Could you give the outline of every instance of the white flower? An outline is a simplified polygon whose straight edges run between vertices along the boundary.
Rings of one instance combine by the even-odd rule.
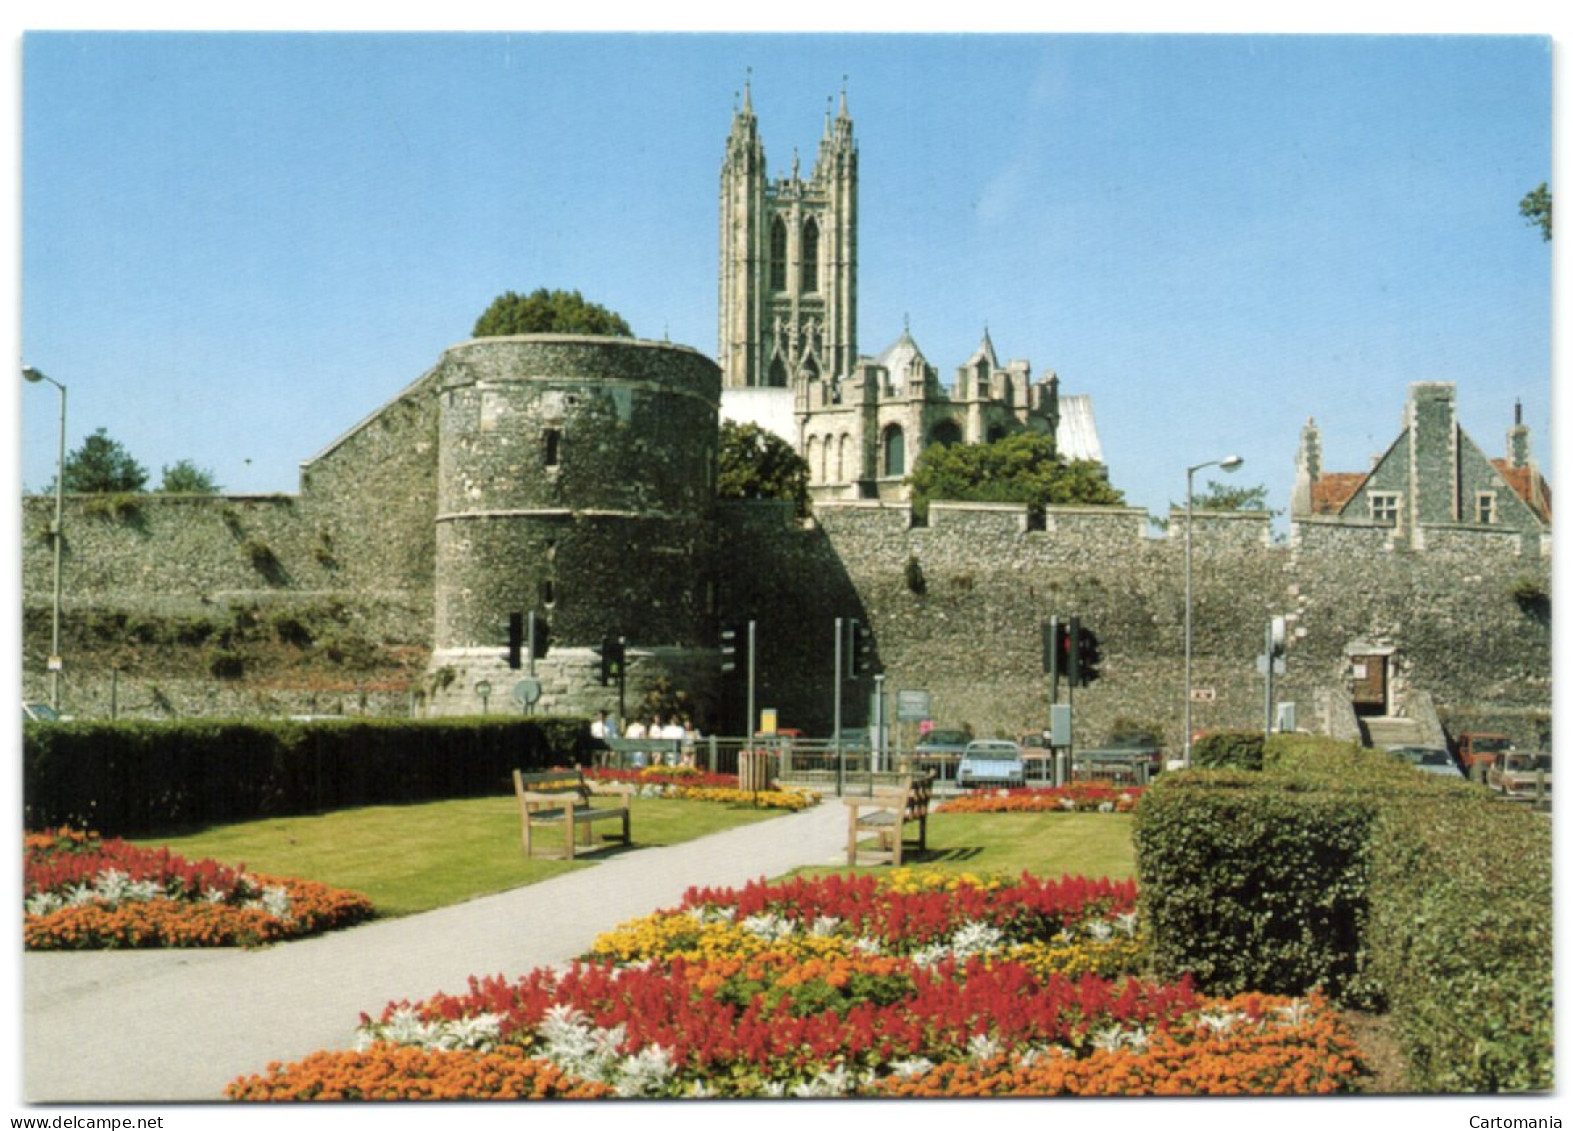
[[[774,942],[782,940],[792,935],[794,931],[794,925],[791,921],[769,912],[764,912],[745,919],[741,924],[742,929],[767,942]]]
[[[942,943],[936,943],[915,952],[911,955],[911,960],[916,966],[923,967],[934,965],[944,960],[950,953],[949,947]]]
[[[1076,803],[1071,797],[1061,797],[1058,803],[1061,809],[1069,811],[1076,809]]]
[[[1119,928],[1132,937],[1136,934],[1139,922],[1139,915],[1134,912],[1116,914],[1115,922]]]
[[[725,924],[729,924],[734,921],[736,913],[736,906],[722,906],[718,907],[706,905],[698,911],[698,920],[701,925],[717,922]]]
[[[625,1058],[616,1066],[617,1077],[614,1086],[617,1095],[624,1097],[640,1097],[660,1094],[676,1068],[669,1054],[658,1045],[653,1045]]]
[[[970,1039],[967,1046],[969,1059],[975,1062],[985,1062],[998,1056],[1001,1050],[998,1041],[987,1034],[977,1034]]]
[[[1095,919],[1087,922],[1084,926],[1086,933],[1093,939],[1100,942],[1108,940],[1114,934],[1114,928],[1107,920]]]
[[[926,1058],[920,1056],[891,1062],[889,1066],[893,1074],[899,1077],[908,1078],[920,1076],[928,1072],[934,1067],[934,1063]]]
[[[841,923],[840,918],[831,916],[819,916],[814,921],[808,933],[813,937],[828,937],[834,935]]]
[[[25,910],[26,914],[38,916],[49,914],[65,906],[65,900],[59,895],[53,892],[43,891],[27,897],[25,903]]]
[[[881,943],[877,938],[866,936],[861,936],[853,940],[852,945],[853,950],[860,954],[874,956],[882,953]]]
[[[822,1070],[810,1080],[796,1085],[793,1089],[793,1095],[802,1097],[846,1096],[852,1087],[852,1081],[843,1065],[831,1070]]]
[[[1003,945],[1004,933],[998,928],[980,921],[968,921],[955,931],[950,942],[950,949],[957,958],[986,954],[998,949]]]
[[[1211,1012],[1202,1014],[1197,1018],[1201,1026],[1209,1031],[1209,1035],[1216,1036],[1227,1035],[1233,1028],[1236,1022],[1245,1018],[1244,1013],[1234,1012]]]
[[[1099,813],[1112,813],[1115,809],[1115,804],[1111,801],[1105,801],[1099,804],[1098,809]]]

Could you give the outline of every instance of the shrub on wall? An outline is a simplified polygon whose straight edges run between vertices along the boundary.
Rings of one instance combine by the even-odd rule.
[[[314,722],[193,719],[173,722],[78,722],[24,726],[23,761],[24,817],[27,828],[86,827],[111,836],[154,835],[198,825],[378,804],[398,804],[508,792],[511,772],[588,761],[588,728],[583,719],[475,720],[353,720]]]

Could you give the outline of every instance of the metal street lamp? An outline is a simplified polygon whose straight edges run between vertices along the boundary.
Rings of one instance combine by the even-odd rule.
[[[53,596],[51,648],[48,665],[51,673],[51,707],[58,713],[61,707],[60,690],[61,656],[62,534],[63,499],[63,471],[65,452],[66,418],[66,387],[35,368],[25,367],[21,370],[23,378],[32,383],[46,382],[55,386],[59,392],[60,411],[55,492],[55,512],[51,530],[53,546]]]
[[[1187,468],[1185,543],[1184,548],[1185,620],[1184,644],[1185,686],[1183,748],[1185,768],[1189,768],[1191,763],[1192,731],[1191,713],[1192,677],[1192,522],[1194,473],[1205,468],[1216,466],[1226,472],[1233,472],[1243,463],[1243,459],[1235,454],[1219,460],[1207,461]]]

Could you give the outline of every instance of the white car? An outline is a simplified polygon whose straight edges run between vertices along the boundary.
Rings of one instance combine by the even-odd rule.
[[[957,770],[957,784],[962,787],[990,786],[997,787],[1024,786],[1025,772],[1021,746],[1008,740],[976,740],[968,743],[963,752]]]

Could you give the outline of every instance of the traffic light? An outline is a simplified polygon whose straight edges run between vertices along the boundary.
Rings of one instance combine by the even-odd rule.
[[[855,620],[850,624],[851,646],[851,672],[853,676],[872,674],[876,669],[874,640],[872,628]]]
[[[620,681],[625,669],[625,642],[621,637],[609,636],[604,638],[600,649],[601,667],[601,682],[604,687]]]
[[[738,668],[740,653],[747,635],[747,629],[729,625],[720,631],[720,669],[722,674],[734,673]]]
[[[550,626],[544,617],[532,612],[529,621],[530,638],[529,645],[532,660],[541,660],[547,653],[550,641]]]
[[[1074,648],[1076,681],[1079,686],[1084,686],[1101,676],[1101,651],[1097,636],[1089,629],[1073,621],[1076,631],[1075,650]]]
[[[1042,665],[1044,673],[1056,679],[1069,671],[1069,638],[1067,626],[1056,617],[1042,624]]]
[[[524,621],[523,614],[518,612],[509,613],[507,662],[509,667],[516,670],[522,666],[521,656],[524,636]]]

